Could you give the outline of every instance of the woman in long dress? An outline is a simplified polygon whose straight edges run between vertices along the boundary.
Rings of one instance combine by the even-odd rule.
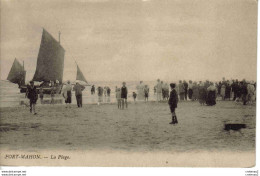
[[[63,87],[62,92],[64,93],[62,93],[65,100],[66,105],[66,109],[69,105],[69,108],[72,101],[71,99],[72,93],[72,84],[71,86],[70,81],[68,81],[66,85]]]
[[[222,84],[220,94],[222,98],[222,100],[225,100],[225,92],[226,88],[225,84]]]
[[[217,91],[215,86],[214,86],[212,82],[211,85],[207,88],[207,92],[208,92],[206,104],[209,106],[212,106],[216,104],[216,95]]]
[[[194,82],[192,89],[193,93],[192,100],[195,101],[193,100],[198,100],[199,96],[199,88],[197,84],[197,82]]]

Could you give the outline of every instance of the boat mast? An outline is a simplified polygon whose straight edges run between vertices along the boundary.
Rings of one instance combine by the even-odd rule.
[[[60,42],[60,38],[61,32],[59,30],[59,44]]]

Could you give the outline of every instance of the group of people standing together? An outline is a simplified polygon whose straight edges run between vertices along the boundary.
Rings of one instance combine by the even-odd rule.
[[[217,90],[217,94],[223,99],[221,100],[229,100],[238,101],[242,100],[242,101],[244,105],[248,104],[252,104],[256,99],[256,82],[252,81],[248,81],[244,80],[240,81],[236,80],[229,81],[228,79],[227,81],[223,80],[222,82],[216,83]]]
[[[61,91],[63,96],[65,100],[66,105],[66,109],[68,107],[70,107],[72,94],[72,90],[76,91],[75,92],[75,95],[77,103],[77,105],[80,109],[82,106],[82,91],[86,88],[78,83],[76,83],[74,87],[70,84],[70,81],[67,81],[66,85],[63,86],[62,91]]]
[[[201,105],[207,105],[212,106],[216,104],[216,87],[215,87],[213,82],[207,81],[204,82],[200,81],[198,83],[191,80],[189,80],[188,84],[185,80],[183,81],[180,80],[179,83],[176,88],[177,93],[179,96],[180,101],[190,100],[194,101],[198,100]]]
[[[240,81],[236,80],[229,81],[229,80],[225,81],[224,77],[223,80],[219,82],[215,83],[208,81],[208,80],[204,82],[200,81],[198,83],[191,80],[187,83],[185,80],[183,81],[180,80],[178,85],[175,88],[178,95],[179,100],[182,101],[187,100],[191,100],[193,101],[198,100],[201,105],[209,105],[211,106],[216,104],[216,98],[221,96],[222,100],[229,100],[233,99],[233,101],[238,101],[236,102],[242,101],[245,106],[247,103],[252,104],[256,97],[255,98],[256,92],[256,83],[252,81],[248,82],[245,80]]]
[[[157,101],[168,100],[169,98],[169,85],[166,83],[165,83],[159,79],[158,78],[157,83],[154,88],[154,95],[156,92],[157,96]]]
[[[103,102],[103,96],[108,97],[107,101],[110,102],[110,97],[111,91],[110,87],[107,86],[103,87],[99,86],[97,89],[98,99],[99,104],[101,102]],[[91,90],[91,95],[94,95],[96,91],[95,92],[95,87],[96,86],[92,85]]]

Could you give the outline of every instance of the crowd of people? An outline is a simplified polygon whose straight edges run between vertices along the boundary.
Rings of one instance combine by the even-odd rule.
[[[172,83],[171,82],[170,86],[159,79],[158,78],[157,83],[154,87],[154,94],[156,94],[156,100],[159,102],[168,102],[172,116],[172,120],[169,124],[177,124],[178,122],[175,110],[179,101],[198,101],[202,105],[206,105],[211,106],[216,105],[216,100],[218,98],[224,101],[226,100],[230,101],[241,102],[245,105],[249,104],[252,105],[256,99],[256,82],[253,81],[249,82],[245,80],[239,81],[238,80],[226,81],[223,77],[223,81],[213,83],[207,80],[204,82],[200,81],[198,82],[190,80],[188,82],[180,80],[178,84]],[[69,80],[63,87],[61,92],[65,100],[66,107],[70,107],[71,102],[72,90],[76,91],[75,92],[75,96],[77,101],[77,105],[79,108],[82,107],[82,91],[86,88],[78,83],[74,86],[71,85]],[[30,112],[37,114],[35,111],[35,105],[37,101],[38,97],[38,93],[42,103],[43,95],[43,91],[41,87],[39,91],[37,91],[33,81],[31,81],[27,88],[26,96],[30,99]],[[128,107],[127,96],[128,98],[128,90],[124,81],[121,88],[115,87],[115,96],[117,101],[117,105],[118,109],[123,109]],[[148,85],[144,85],[142,80],[140,84],[136,86],[137,93],[134,91],[132,95],[135,103],[136,100],[143,100],[146,102],[148,101],[149,93],[149,89]],[[94,95],[96,90],[99,97],[98,102],[102,102],[103,96],[110,97],[111,89],[107,86],[103,87],[99,86],[95,91],[95,87],[94,84],[91,88],[91,94]],[[52,88],[51,93],[51,103],[53,103],[55,91]]]

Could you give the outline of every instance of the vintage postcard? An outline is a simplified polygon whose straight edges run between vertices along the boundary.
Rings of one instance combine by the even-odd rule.
[[[0,97],[0,162],[2,166],[93,166],[182,167],[253,167],[256,163],[256,134],[257,12],[257,1],[253,0],[76,0],[1,0],[1,64]]]

